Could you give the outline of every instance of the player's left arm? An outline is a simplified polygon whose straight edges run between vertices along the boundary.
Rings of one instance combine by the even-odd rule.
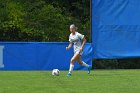
[[[87,40],[86,39],[84,35],[82,45],[80,51],[82,51]]]

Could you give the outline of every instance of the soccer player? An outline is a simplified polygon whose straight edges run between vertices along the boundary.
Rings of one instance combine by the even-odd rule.
[[[86,42],[85,36],[77,32],[77,27],[73,24],[71,25],[70,26],[70,31],[71,33],[69,37],[69,41],[70,43],[69,44],[66,48],[67,51],[72,45],[73,44],[74,44],[73,48],[74,46],[74,53],[73,57],[72,57],[70,62],[69,73],[68,72],[67,76],[71,76],[72,74],[72,72],[74,68],[74,62],[77,61],[80,65],[85,66],[88,70],[88,74],[90,74],[91,66],[87,64],[83,61],[81,59],[81,54],[82,56],[84,46]]]

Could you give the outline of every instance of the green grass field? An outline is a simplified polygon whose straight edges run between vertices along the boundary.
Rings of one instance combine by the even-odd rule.
[[[0,93],[140,93],[140,70],[95,70],[94,72],[93,70],[89,76],[85,71],[74,71],[72,76],[70,77],[66,77],[67,71],[62,71],[60,72],[60,76],[53,76],[51,75],[51,71],[0,71]]]

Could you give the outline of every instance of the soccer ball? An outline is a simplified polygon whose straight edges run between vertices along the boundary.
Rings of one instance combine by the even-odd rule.
[[[54,76],[59,76],[60,75],[60,71],[57,69],[53,69],[52,74]]]

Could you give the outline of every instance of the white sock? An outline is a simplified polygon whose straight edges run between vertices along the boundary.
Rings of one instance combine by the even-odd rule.
[[[88,68],[90,66],[83,61],[82,62],[82,66],[84,66]]]
[[[70,64],[69,73],[72,73],[74,66],[73,64]]]

